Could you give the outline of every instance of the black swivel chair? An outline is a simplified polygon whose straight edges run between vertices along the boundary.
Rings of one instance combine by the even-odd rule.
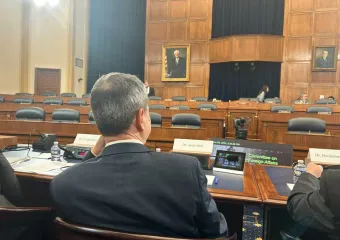
[[[29,108],[24,108],[17,110],[16,115],[16,120],[22,120],[39,121],[44,121],[45,119],[45,111],[41,108],[36,107],[33,107]]]
[[[15,95],[20,96],[31,96],[34,94],[22,92],[18,92],[20,93],[15,93]]]
[[[176,114],[172,116],[172,127],[187,128],[200,128],[201,126],[201,119],[199,115],[193,114],[181,113],[183,114]]]
[[[95,124],[96,123],[94,117],[93,113],[91,110],[89,113],[89,123]]]
[[[205,97],[195,97],[191,99],[198,102],[206,102],[209,100]]]
[[[217,110],[217,106],[215,104],[211,104],[208,103],[204,104],[199,104],[197,107],[198,110]]]
[[[83,98],[89,98],[91,95],[91,93],[85,93],[87,94],[83,94],[82,97]]]
[[[315,103],[318,104],[336,104],[336,101],[332,99],[319,99],[318,101],[317,99]]]
[[[43,96],[56,96],[56,93],[52,92],[45,92],[44,91]]]
[[[321,113],[332,114],[332,108],[328,107],[318,106],[314,106],[307,108],[306,113]]]
[[[80,121],[80,115],[79,111],[71,109],[56,109],[52,114],[52,121],[55,122],[56,122],[75,123]]]
[[[166,109],[166,106],[161,104],[152,104],[154,105],[149,105],[149,109],[152,110],[161,110]]]
[[[5,97],[1,96],[0,97],[0,103],[6,102],[5,101]]]
[[[314,118],[300,117],[302,118],[298,118],[290,119],[288,122],[288,131],[291,132],[302,132],[321,133],[325,133],[326,131],[326,122],[320,119]]]
[[[171,97],[172,101],[186,101],[186,97],[184,96],[173,96],[175,97]]]
[[[277,98],[268,98],[264,100],[264,103],[270,103],[281,104],[281,99]]]
[[[63,93],[59,96],[64,97],[76,97],[76,94],[74,93]]]
[[[43,104],[50,105],[63,105],[63,100],[61,99],[56,98],[52,98],[50,99],[45,99],[43,102]]]
[[[151,100],[158,100],[158,101],[162,100],[162,97],[158,96],[149,96],[148,99]]]
[[[156,113],[152,112],[150,112],[151,123],[152,127],[161,127],[162,125],[162,118],[161,114]]]
[[[80,106],[86,106],[88,105],[86,101],[87,100],[79,99],[75,99],[73,100],[69,100],[67,103],[67,105]]]
[[[34,100],[30,98],[17,98],[13,100],[13,103],[24,104],[33,104],[34,102]]]
[[[286,105],[275,105],[271,107],[271,112],[289,112],[294,113],[294,108],[292,106]]]
[[[173,105],[175,106],[171,106],[170,109],[177,110],[190,110],[190,107],[186,105]]]

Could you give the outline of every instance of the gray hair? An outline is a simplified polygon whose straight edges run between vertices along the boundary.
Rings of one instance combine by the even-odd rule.
[[[103,76],[97,80],[92,89],[90,98],[92,110],[97,127],[103,136],[114,136],[122,133],[129,129],[139,109],[143,108],[146,109],[148,102],[148,98],[145,87],[141,80],[132,75],[120,73],[110,73]]]

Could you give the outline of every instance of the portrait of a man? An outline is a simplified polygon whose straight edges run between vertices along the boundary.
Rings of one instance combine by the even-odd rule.
[[[188,75],[189,75],[188,71],[189,67],[190,55],[190,46],[188,45],[182,45],[180,46],[163,46],[163,50],[162,73],[162,77],[163,75],[162,81],[189,81]]]
[[[335,46],[316,46],[318,47],[314,47],[313,62],[313,71],[336,71],[337,47]]]

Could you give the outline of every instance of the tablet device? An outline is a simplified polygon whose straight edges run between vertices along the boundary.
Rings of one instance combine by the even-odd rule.
[[[231,173],[243,175],[243,174],[245,159],[246,154],[245,153],[229,151],[219,150],[217,150],[213,169],[214,171]]]

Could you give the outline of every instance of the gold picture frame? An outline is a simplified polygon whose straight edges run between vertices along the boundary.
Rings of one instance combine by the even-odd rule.
[[[313,49],[312,71],[326,71],[324,72],[331,71],[336,71],[337,63],[337,58],[338,54],[337,47],[336,45],[332,45],[330,46],[314,46]]]
[[[162,45],[162,81],[171,82],[189,82],[190,58],[190,44],[186,44],[184,45]]]

